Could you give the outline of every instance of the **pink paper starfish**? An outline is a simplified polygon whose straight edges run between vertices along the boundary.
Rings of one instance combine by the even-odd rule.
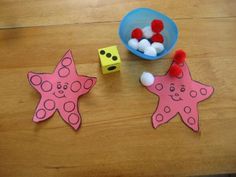
[[[33,117],[33,121],[36,122],[44,121],[53,115],[56,110],[57,110],[65,122],[72,126],[74,129],[78,129],[81,123],[81,118],[80,114],[78,110],[78,98],[83,95],[90,91],[96,82],[96,77],[90,77],[79,75],[78,76],[71,51],[69,50],[62,58],[56,67],[56,68],[52,74],[44,73],[38,73],[28,72],[28,78],[30,85],[36,89],[40,93],[41,97],[36,109],[35,113]]]
[[[197,107],[198,103],[206,99],[212,95],[213,91],[213,87],[202,84],[196,81],[192,80],[188,67],[186,63],[179,64],[182,70],[182,74],[177,77],[173,77],[169,75],[169,70],[166,75],[162,76],[157,76],[153,77],[150,73],[144,73],[141,77],[141,81],[146,87],[149,91],[159,96],[159,103],[155,111],[152,116],[152,122],[154,129],[161,125],[168,122],[170,120],[178,113],[179,113],[181,117],[183,122],[194,131],[199,131],[199,118],[198,111]],[[146,76],[150,79],[145,83]],[[175,63],[173,61],[172,65]]]

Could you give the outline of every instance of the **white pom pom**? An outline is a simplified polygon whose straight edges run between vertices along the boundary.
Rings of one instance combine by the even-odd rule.
[[[132,48],[136,50],[138,49],[138,40],[134,38],[133,38],[128,41],[128,45]]]
[[[144,54],[150,56],[156,56],[157,54],[156,49],[155,48],[150,46],[151,47],[147,47],[144,51]]]
[[[154,34],[150,26],[147,26],[142,29],[142,30],[144,38],[149,39],[154,35]]]
[[[152,43],[151,47],[152,45],[153,49],[154,47],[158,55],[160,53],[164,50],[164,45],[163,44],[158,42],[153,42],[155,43]]]
[[[138,50],[142,52],[144,52],[144,51],[146,48],[151,46],[150,42],[146,39],[142,39],[139,43],[138,46]]]
[[[151,73],[147,72],[143,72],[140,78],[141,83],[145,86],[151,86],[154,82],[155,78],[154,77]]]

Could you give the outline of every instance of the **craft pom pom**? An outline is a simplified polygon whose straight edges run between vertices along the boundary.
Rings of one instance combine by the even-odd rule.
[[[142,29],[142,30],[144,38],[149,39],[154,35],[154,34],[150,26],[147,26]]]
[[[180,49],[176,51],[174,55],[174,61],[178,64],[180,64],[184,62],[186,58],[186,54],[184,50]]]
[[[162,31],[164,27],[163,22],[160,20],[155,19],[155,20],[152,21],[151,24],[152,31],[158,33]]]
[[[164,39],[162,35],[160,34],[156,34],[152,36],[151,41],[154,42],[158,42],[163,43],[164,41]]]
[[[144,50],[144,54],[150,56],[156,56],[157,54],[157,52],[155,48],[151,46],[149,47],[148,47]]]
[[[153,49],[154,47],[157,53],[158,54],[162,52],[163,50],[164,52],[164,45],[163,44],[158,42],[153,42],[155,43],[152,43],[151,47],[152,45]]]
[[[182,69],[180,68],[181,67],[176,64],[173,64],[170,68],[169,72],[170,76],[174,77],[178,77],[182,72]]]
[[[144,51],[146,48],[151,46],[150,42],[146,39],[142,39],[139,43],[138,46],[138,50],[142,52],[144,52]]]
[[[149,86],[153,84],[155,79],[153,75],[151,73],[147,72],[143,72],[140,78],[140,83],[141,81],[142,85],[147,86]]]
[[[138,41],[136,38],[133,38],[128,41],[128,45],[132,48],[136,50],[138,49],[139,42]]]
[[[131,36],[132,38],[136,38],[138,40],[142,39],[143,33],[141,29],[139,28],[137,28],[133,30]]]

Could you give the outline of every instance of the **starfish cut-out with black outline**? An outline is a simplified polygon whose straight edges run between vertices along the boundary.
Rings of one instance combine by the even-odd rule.
[[[157,106],[155,111],[152,116],[152,123],[154,128],[156,128],[163,124],[164,124],[171,120],[175,115],[179,113],[183,122],[190,128],[194,131],[199,131],[199,122],[198,103],[208,98],[212,95],[214,90],[213,87],[202,84],[199,82],[192,80],[187,64],[185,62],[178,65],[181,67],[182,71],[181,75],[174,77],[170,75],[169,70],[166,75],[162,76],[154,76],[154,83],[149,86],[146,86],[147,89],[159,97],[159,102]],[[177,64],[173,61],[172,65]]]
[[[76,69],[71,51],[69,49],[57,65],[53,73],[40,73],[28,72],[28,78],[30,85],[40,93],[41,97],[33,117],[33,122],[40,122],[50,118],[57,110],[65,122],[75,129],[79,129],[81,122],[81,116],[78,109],[78,98],[83,95],[90,91],[96,82],[96,77],[90,77],[86,76],[78,75]]]

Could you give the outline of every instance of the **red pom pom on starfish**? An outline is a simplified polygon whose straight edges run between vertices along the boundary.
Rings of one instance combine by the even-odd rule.
[[[164,27],[163,22],[160,20],[155,19],[155,20],[152,21],[151,24],[152,31],[158,33],[162,31]]]
[[[170,68],[169,72],[170,76],[174,77],[178,77],[182,72],[182,69],[180,68],[181,67],[176,64],[173,64]]]
[[[138,40],[142,39],[143,35],[143,33],[141,29],[139,28],[137,28],[133,30],[131,36],[132,38],[136,38]]]
[[[176,51],[173,58],[174,58],[174,61],[178,64],[184,63],[186,58],[186,54],[184,50],[180,49]]]

